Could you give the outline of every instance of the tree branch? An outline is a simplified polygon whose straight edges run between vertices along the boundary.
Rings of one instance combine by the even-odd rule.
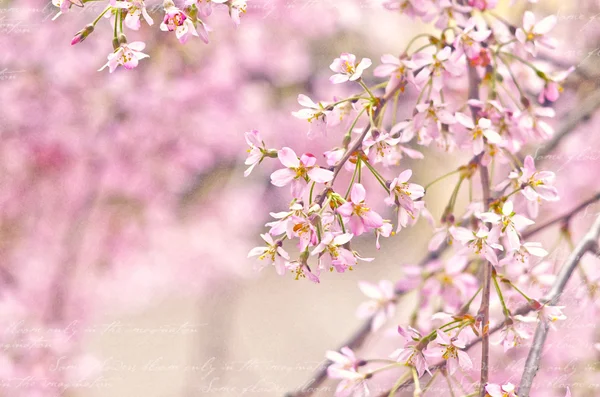
[[[546,296],[541,302],[548,305],[555,305],[558,301],[570,277],[584,255],[589,252],[597,253],[598,247],[598,241],[600,238],[600,216],[598,216],[591,228],[571,254],[557,276],[556,280],[551,289]],[[529,397],[530,390],[535,376],[539,368],[539,364],[543,348],[549,329],[547,321],[542,320],[537,327],[532,345],[526,361],[518,393],[520,397]]]

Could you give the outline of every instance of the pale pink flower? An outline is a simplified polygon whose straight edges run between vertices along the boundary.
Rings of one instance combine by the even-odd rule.
[[[417,371],[419,378],[426,372],[425,371],[429,372],[428,364],[421,350],[417,349],[421,336],[419,332],[412,327],[408,327],[408,329],[405,329],[399,325],[398,332],[404,339],[404,343],[403,347],[396,350],[389,357],[408,366],[414,367]]]
[[[286,168],[281,169],[276,171],[271,174],[271,181],[273,185],[280,187],[284,186],[290,183],[292,184],[292,194],[294,198],[301,198],[306,188],[306,183],[310,180],[320,183],[325,183],[333,180],[333,172],[322,168],[316,165],[316,158],[311,154],[307,153],[298,158],[295,152],[291,148],[285,147],[278,151],[278,157],[280,161]]]
[[[380,236],[387,237],[388,237],[393,234],[392,233],[393,228],[392,224],[389,221],[385,220],[382,226],[376,229],[376,247],[378,250],[381,248],[379,240],[380,240]]]
[[[400,138],[393,138],[389,133],[384,130],[376,132],[375,136],[371,133],[367,135],[363,142],[363,149],[372,164],[376,164],[382,162],[393,164],[394,159],[391,156],[392,152],[400,141]]]
[[[286,270],[287,265],[290,258],[288,253],[283,249],[279,241],[274,241],[270,234],[261,234],[261,236],[268,246],[261,246],[253,248],[249,253],[248,257],[258,256],[258,260],[262,261],[266,260],[271,262],[261,266],[261,269],[270,264],[274,265],[276,270],[279,275],[284,275]]]
[[[468,21],[461,33],[457,36],[454,42],[454,46],[463,50],[469,59],[473,59],[479,56],[482,48],[480,43],[486,40],[491,35],[492,31],[488,29],[484,20],[473,17],[468,20]]]
[[[298,103],[306,108],[292,112],[292,115],[300,119],[307,120],[311,125],[308,135],[310,139],[325,135],[326,128],[337,123],[339,124],[339,120],[334,117],[330,118],[327,117],[332,111],[324,109],[326,105],[321,102],[316,103],[306,95],[300,94],[298,97]]]
[[[133,42],[128,44],[126,43],[121,44],[114,52],[108,55],[108,62],[99,69],[100,71],[107,67],[109,68],[109,72],[112,73],[120,64],[127,69],[132,69],[138,66],[140,60],[150,56],[141,52],[145,48],[145,44],[142,42]]]
[[[501,338],[497,341],[491,344],[497,345],[502,344],[505,353],[506,352],[513,348],[520,346],[524,340],[532,338],[532,332],[525,328],[518,325],[521,323],[515,315],[514,323],[506,327],[501,330]]]
[[[480,154],[484,149],[484,137],[490,144],[498,144],[502,142],[502,139],[498,133],[491,128],[492,124],[490,120],[485,118],[480,118],[477,120],[477,124],[474,124],[472,118],[458,111],[455,115],[457,121],[469,130],[470,139],[473,149],[473,153],[476,155]]]
[[[478,285],[477,279],[471,274],[464,271],[468,263],[467,256],[456,255],[445,261],[433,261],[427,268],[428,272],[434,271],[431,277],[428,278],[423,285],[422,292],[425,299],[425,304],[433,299],[440,299],[445,311],[450,312],[458,310],[461,306],[467,300],[477,291]]]
[[[461,332],[455,337],[451,337],[440,329],[437,333],[436,339],[428,345],[428,348],[423,352],[426,357],[446,359],[446,367],[450,375],[454,374],[459,367],[466,371],[470,370],[474,367],[468,354],[460,349],[464,349],[466,345],[466,341]]]
[[[381,280],[378,285],[363,281],[359,282],[359,288],[370,300],[361,304],[356,311],[359,318],[372,318],[371,327],[372,331],[378,330],[390,318],[394,316],[396,304],[396,298],[394,290],[394,286],[392,282],[388,280]]]
[[[383,225],[383,220],[381,216],[366,206],[364,202],[366,196],[366,192],[364,188],[361,184],[357,183],[353,185],[351,192],[351,201],[349,201],[337,208],[337,212],[344,218],[349,220],[350,231],[356,236],[358,236],[368,231],[379,228]]]
[[[412,126],[414,131],[417,135],[418,143],[427,146],[431,143],[432,140],[441,141],[442,135],[443,125],[451,125],[457,122],[453,114],[446,109],[446,105],[431,101],[428,103],[423,103],[416,105],[416,109],[418,112],[413,118]],[[400,127],[396,126],[391,130],[393,131]],[[411,128],[408,124],[405,128]]]
[[[317,274],[313,273],[305,261],[294,261],[286,263],[286,268],[295,274],[295,279],[298,280],[301,278],[307,278],[311,281],[315,283],[320,283],[320,281]]]
[[[476,8],[482,11],[495,8],[497,6],[498,0],[467,0],[467,4],[472,7]]]
[[[373,74],[377,77],[389,77],[390,79],[385,89],[385,93],[389,94],[398,88],[403,92],[405,87],[409,81],[413,81],[414,77],[411,69],[415,69],[416,65],[411,61],[407,59],[401,59],[390,54],[386,54],[381,57],[382,65],[377,66],[374,70]]]
[[[147,11],[145,3],[143,0],[133,0],[121,1],[111,0],[110,4],[113,7],[123,9],[127,11],[124,22],[127,27],[133,30],[138,30],[141,26],[141,22],[140,20],[142,16],[147,24],[151,26],[154,23]]]
[[[538,46],[543,46],[550,49],[556,48],[556,41],[544,36],[557,24],[557,19],[556,15],[551,15],[536,23],[535,15],[530,11],[525,11],[523,18],[523,28],[517,28],[515,35],[519,42],[523,44],[526,50],[531,54],[535,56],[537,53]]]
[[[165,16],[159,28],[163,31],[175,31],[177,39],[183,44],[187,42],[190,36],[200,37],[205,43],[208,43],[208,32],[209,30],[202,21],[198,20],[201,28],[201,34],[197,31],[194,23],[185,13],[176,7],[169,7],[165,9]]]
[[[511,382],[501,386],[497,384],[492,384],[488,383],[485,387],[486,392],[488,393],[490,397],[518,397],[515,391],[515,387]]]
[[[386,0],[383,6],[387,9],[391,11],[399,11],[413,19],[417,17],[425,17],[431,9],[432,5],[433,6],[431,2],[427,0]]]
[[[294,231],[293,232],[294,222],[293,217],[309,217],[305,212],[303,205],[294,201],[290,206],[288,211],[284,211],[276,213],[273,212],[269,215],[278,220],[264,224],[264,225],[271,228],[269,232],[272,236],[277,236],[286,233],[287,239],[292,239]],[[312,207],[309,211],[309,214],[312,210]]]
[[[185,3],[187,6],[194,5],[196,6],[198,10],[198,14],[202,17],[209,17],[212,13],[212,4],[215,3],[222,3],[225,1],[217,0],[186,0]]]
[[[546,100],[552,102],[556,101],[559,97],[563,89],[561,83],[576,69],[572,65],[568,70],[559,72],[552,75],[546,78],[544,89],[539,93],[538,99],[539,103],[543,104]]]
[[[245,161],[245,164],[249,166],[244,173],[244,176],[247,177],[252,171],[254,167],[258,164],[264,159],[266,150],[265,145],[260,136],[259,132],[256,130],[252,130],[245,133],[245,137],[247,144],[251,147],[248,151],[249,155]]]
[[[311,255],[319,255],[319,269],[329,268],[331,269],[335,268],[339,272],[343,272],[347,269],[357,264],[357,258],[353,252],[343,247],[347,243],[354,237],[351,233],[337,234],[326,232],[321,241],[312,252]]]
[[[335,393],[335,397],[366,397],[370,396],[370,392],[366,383],[367,374],[362,374],[355,371],[340,369],[335,367],[328,371],[328,376],[333,379],[341,379],[341,380],[336,389]]]
[[[425,193],[424,188],[420,185],[408,182],[412,174],[412,170],[408,169],[400,173],[400,175],[392,180],[390,187],[390,194],[385,200],[386,203],[391,206],[396,205],[398,209],[398,222],[396,232],[397,232],[403,227],[407,227],[411,221],[415,219],[420,209],[415,205],[414,201],[423,197]]]
[[[292,238],[297,237],[299,241],[298,247],[301,252],[305,251],[309,246],[314,246],[318,243],[317,231],[314,225],[310,220],[303,216],[298,216],[292,215],[289,224],[291,226],[291,230]]]
[[[373,64],[369,58],[363,58],[360,63],[356,66],[356,56],[348,53],[342,53],[340,57],[336,58],[330,66],[331,70],[337,74],[331,76],[330,81],[335,84],[358,80],[361,76],[364,70]]]
[[[522,195],[529,201],[528,208],[530,215],[535,218],[537,216],[539,203],[540,200],[553,201],[557,201],[559,197],[557,189],[552,185],[555,178],[555,173],[548,171],[537,171],[532,157],[528,155],[524,161],[524,167],[521,168],[521,174],[518,178],[518,182],[525,186],[521,191]],[[515,174],[508,176],[514,178]]]
[[[360,366],[361,360],[357,358],[355,354],[349,347],[345,346],[340,349],[340,352],[334,351],[327,351],[325,355],[327,359],[333,363],[327,369],[328,375],[331,370],[335,371],[336,369],[341,370],[357,371],[359,366]],[[332,377],[331,375],[328,376]]]
[[[444,76],[459,76],[462,72],[464,68],[461,62],[461,58],[463,55],[459,52],[452,52],[451,47],[447,46],[433,54],[422,52],[413,55],[412,60],[417,69],[423,68],[415,77],[414,81],[416,86],[422,89],[427,82],[432,78],[432,88],[434,92],[438,92],[442,89]]]
[[[229,13],[231,18],[237,27],[241,22],[239,14],[246,13],[247,9],[247,0],[212,0],[213,3],[217,3],[222,4],[227,3],[229,7]]]
[[[484,226],[480,227],[477,232],[461,227],[456,227],[452,226],[449,230],[453,238],[454,238],[473,252],[482,255],[495,266],[498,266],[498,259],[495,250],[503,250],[503,246],[497,243],[498,234],[492,233]]]
[[[499,234],[505,235],[507,236],[509,249],[511,251],[519,250],[521,246],[520,236],[519,232],[526,227],[535,223],[531,220],[521,215],[517,214],[513,211],[514,206],[512,201],[506,201],[502,208],[501,215],[494,212],[485,212],[478,215],[478,218],[485,222],[491,223],[494,227],[499,229]]]

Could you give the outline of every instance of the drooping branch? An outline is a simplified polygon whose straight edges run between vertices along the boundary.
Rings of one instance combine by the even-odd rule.
[[[551,289],[541,302],[548,305],[555,305],[558,301],[565,288],[566,285],[575,269],[584,255],[589,252],[598,252],[598,241],[600,238],[600,216],[598,216],[593,225],[571,254],[561,269]],[[535,376],[538,370],[542,352],[548,333],[549,327],[547,321],[541,321],[538,325],[535,334],[534,339],[525,364],[524,371],[521,381],[518,394],[521,397],[529,397],[530,390]]]

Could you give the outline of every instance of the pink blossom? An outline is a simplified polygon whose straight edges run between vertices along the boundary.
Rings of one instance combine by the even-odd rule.
[[[525,11],[523,18],[523,28],[518,28],[515,35],[519,42],[523,44],[526,50],[531,54],[535,56],[537,53],[537,48],[539,45],[552,49],[556,47],[556,41],[544,36],[556,25],[557,19],[556,15],[551,15],[536,23],[534,14],[530,11]]]
[[[357,371],[359,366],[360,366],[361,360],[357,358],[354,352],[349,347],[345,346],[340,349],[340,352],[334,351],[327,351],[325,355],[328,360],[332,361],[332,364],[328,368],[328,374],[332,369],[335,375],[335,370],[344,370]]]
[[[386,54],[381,57],[382,65],[377,66],[374,70],[373,74],[378,77],[390,77],[388,84],[386,86],[385,93],[388,94],[400,87],[400,91],[403,91],[408,82],[413,80],[414,77],[411,69],[415,69],[416,65],[411,61],[407,59],[401,59],[390,54]]]
[[[498,133],[491,128],[492,124],[490,120],[485,118],[479,118],[476,125],[473,123],[472,119],[463,113],[457,112],[455,115],[457,121],[469,130],[473,152],[476,155],[480,154],[484,149],[484,137],[490,144],[497,144],[503,141]]]
[[[247,7],[247,0],[212,0],[213,3],[219,3],[221,4],[228,3],[229,9],[229,13],[231,18],[237,27],[240,23],[240,14],[246,13]]]
[[[305,154],[299,159],[294,151],[287,147],[278,151],[278,157],[280,161],[286,168],[281,169],[276,171],[271,174],[271,181],[273,185],[280,187],[284,186],[290,183],[292,184],[292,194],[294,198],[301,198],[306,188],[306,183],[310,180],[319,183],[325,183],[333,180],[333,172],[322,168],[316,165],[316,158],[310,153]]]
[[[548,171],[538,171],[535,166],[533,158],[528,155],[524,161],[524,167],[521,168],[521,174],[518,178],[518,182],[525,186],[521,192],[525,198],[529,201],[529,212],[531,216],[535,218],[537,216],[539,200],[553,201],[557,201],[559,198],[557,189],[552,185],[555,178],[555,173]],[[515,178],[516,174],[511,174],[511,177]]]
[[[197,31],[194,23],[186,14],[176,7],[169,7],[165,9],[165,16],[159,28],[163,31],[175,31],[177,39],[183,44],[187,42],[190,36],[200,37],[205,43],[208,43],[208,28],[200,20],[201,30],[201,35]]]
[[[252,171],[254,167],[258,164],[264,159],[266,150],[265,145],[260,136],[259,132],[256,130],[252,130],[245,133],[245,138],[247,143],[250,147],[249,151],[248,149],[249,154],[246,160],[245,159],[245,164],[249,166],[244,173],[244,176],[247,177]]]
[[[351,192],[351,201],[345,203],[337,208],[337,212],[344,218],[349,220],[350,231],[356,236],[358,236],[368,231],[379,228],[383,225],[383,220],[379,214],[367,207],[364,202],[366,195],[365,188],[360,184],[357,183],[353,185]]]
[[[455,337],[451,337],[440,329],[437,331],[437,335],[435,341],[430,343],[424,353],[426,357],[446,359],[446,367],[450,375],[455,373],[459,366],[466,371],[473,369],[473,365],[471,360],[467,353],[462,350],[466,345],[466,341],[461,332]]]
[[[274,265],[276,270],[279,275],[285,275],[286,267],[290,258],[288,253],[281,247],[281,243],[274,241],[270,234],[261,234],[261,236],[268,246],[261,246],[253,248],[249,253],[248,257],[258,256],[259,261],[267,260]],[[265,266],[264,264],[261,269]]]
[[[371,66],[372,62],[369,58],[363,58],[360,63],[356,66],[356,56],[348,53],[342,53],[340,58],[336,58],[330,66],[330,70],[337,73],[330,78],[331,82],[335,84],[358,80],[361,76],[364,70]]]
[[[476,8],[482,11],[495,8],[497,6],[498,0],[467,0],[467,4],[472,7]]]
[[[320,242],[312,252],[311,255],[319,255],[319,269],[328,268],[332,269],[334,268],[339,272],[344,272],[346,269],[351,268],[357,264],[357,258],[353,252],[343,247],[347,243],[351,240],[353,236],[351,233],[337,234],[327,232]]]
[[[563,89],[560,84],[575,70],[575,67],[572,67],[567,70],[553,75],[550,77],[546,77],[545,85],[543,90],[539,93],[538,99],[539,103],[543,104],[547,100],[551,102],[556,101],[559,97]]]
[[[497,243],[497,239],[498,237],[496,233],[492,233],[484,226],[480,227],[477,232],[461,227],[456,227],[452,226],[449,230],[454,239],[455,239],[477,254],[481,254],[495,266],[498,266],[498,259],[494,250],[503,250],[503,246]]]
[[[335,397],[352,397],[357,396],[366,397],[370,395],[368,387],[366,383],[367,375],[359,373],[355,371],[346,370],[335,367],[330,370],[328,368],[328,376],[333,379],[341,379],[341,380],[336,389],[335,393]]]
[[[521,246],[519,231],[530,225],[535,223],[533,221],[521,215],[517,214],[513,211],[514,206],[512,201],[506,201],[502,208],[501,215],[494,212],[485,212],[478,215],[478,218],[485,222],[491,223],[495,228],[499,228],[499,234],[507,235],[509,249],[512,251],[519,250]]]
[[[364,294],[372,300],[362,303],[357,310],[357,316],[360,318],[372,318],[371,327],[372,331],[375,331],[382,327],[386,321],[394,315],[396,304],[394,286],[392,282],[388,280],[381,280],[378,285],[363,281],[359,282],[359,287]]]
[[[138,30],[141,26],[140,17],[143,17],[147,24],[151,26],[154,23],[147,11],[145,3],[143,0],[133,0],[121,1],[111,0],[110,4],[113,7],[123,9],[127,11],[124,22],[127,27],[133,30]]]
[[[497,384],[492,384],[488,383],[485,387],[486,392],[488,393],[490,397],[518,397],[515,392],[515,387],[511,382],[501,386]]]
[[[444,76],[458,76],[462,73],[463,69],[460,59],[462,55],[458,52],[453,53],[451,47],[447,46],[433,54],[422,52],[413,55],[412,60],[415,66],[422,69],[415,77],[415,85],[421,89],[423,88],[427,81],[432,80],[432,87],[434,92],[439,92],[442,88]]]
[[[454,46],[463,50],[469,59],[479,57],[482,47],[479,43],[484,42],[491,35],[492,31],[487,28],[484,20],[473,17],[468,20],[468,21],[461,33],[457,36],[454,42]]]
[[[502,344],[505,353],[506,352],[513,348],[520,346],[524,340],[531,338],[532,332],[525,328],[519,325],[521,323],[517,315],[514,319],[513,318],[514,323],[502,329],[501,332],[502,337],[497,341],[492,343],[496,345]]]
[[[392,225],[389,221],[385,220],[382,226],[376,229],[376,247],[378,250],[381,248],[379,240],[381,236],[385,237],[389,237],[393,232],[393,227]]]
[[[308,96],[301,94],[298,97],[298,103],[306,108],[291,113],[296,118],[307,120],[311,125],[308,135],[310,139],[325,135],[327,126],[332,126],[340,122],[334,117],[328,118],[327,116],[331,113],[331,110],[326,110],[325,105],[320,102],[318,103],[313,102]]]
[[[138,66],[139,60],[149,57],[149,55],[141,52],[145,47],[144,42],[133,42],[128,44],[126,43],[121,44],[114,52],[108,55],[108,62],[99,69],[100,71],[107,67],[109,68],[109,72],[112,73],[120,64],[127,69],[132,69]]]
[[[225,1],[217,0],[186,0],[185,3],[187,6],[194,5],[196,6],[198,10],[198,14],[202,17],[209,17],[212,13],[212,4],[215,3],[222,3]]]
[[[432,4],[427,0],[386,0],[383,6],[387,9],[391,11],[400,11],[411,18],[421,17],[425,17],[428,13],[432,6]]]
[[[418,209],[415,205],[414,201],[424,196],[425,192],[423,187],[417,184],[407,182],[412,175],[412,170],[408,169],[400,173],[400,175],[393,180],[390,185],[390,195],[384,200],[389,206],[396,205],[398,208],[398,223],[396,231],[397,232],[403,227],[407,227],[409,223],[418,215]]]
[[[438,298],[445,311],[452,312],[458,310],[464,302],[470,298],[477,290],[477,279],[471,274],[465,271],[468,261],[466,256],[456,255],[445,261],[434,261],[428,266],[427,271],[433,271],[432,276],[427,279],[423,286],[422,293],[426,303],[431,301]],[[441,272],[437,270],[441,268]]]
[[[439,142],[443,142],[442,136],[443,126],[455,124],[456,120],[452,113],[447,110],[445,104],[430,101],[429,103],[423,103],[415,105],[418,112],[414,117],[412,126],[418,138],[418,143],[427,146],[434,140]],[[391,130],[395,131],[398,126]],[[407,124],[405,127],[411,128]]]
[[[414,367],[417,371],[419,378],[425,373],[425,371],[429,372],[428,365],[422,351],[417,348],[422,337],[418,331],[411,327],[405,329],[399,325],[398,329],[398,333],[403,337],[404,341],[403,347],[396,350],[389,357],[399,362],[404,363],[405,365]]]

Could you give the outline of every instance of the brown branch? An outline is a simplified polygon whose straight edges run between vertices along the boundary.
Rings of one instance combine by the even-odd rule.
[[[600,200],[600,191],[594,195],[594,196],[587,200],[583,202],[573,209],[567,213],[563,215],[548,221],[532,229],[528,230],[523,234],[523,238],[527,238],[532,235],[537,233],[555,224],[559,223],[564,224],[568,224],[573,217],[582,210],[586,209],[590,205]]]

